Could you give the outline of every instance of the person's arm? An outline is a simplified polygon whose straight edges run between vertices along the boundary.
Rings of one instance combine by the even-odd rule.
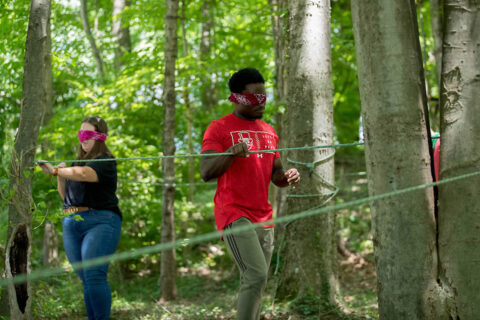
[[[65,198],[66,179],[61,177],[57,175],[57,189],[59,194],[63,201]],[[66,166],[67,165],[63,162],[58,165],[59,168],[65,168]]]
[[[59,168],[61,167],[54,168],[51,164],[47,163],[39,163],[43,171],[51,175],[55,175],[59,178],[69,179],[70,180],[84,182],[98,182],[99,180],[97,174],[94,169],[88,166],[78,166]]]
[[[209,156],[201,158],[200,171],[202,179],[206,182],[212,179],[214,179],[220,176],[226,172],[233,162],[236,156],[239,157],[246,157],[248,154],[248,147],[246,143],[243,142],[238,144],[234,145],[225,151],[234,154],[232,155]],[[209,150],[205,150],[202,154],[211,153],[218,153],[218,151]]]
[[[292,168],[286,171],[284,169],[280,158],[276,158],[273,162],[272,176],[271,180],[276,186],[281,187],[285,187],[292,184],[294,188],[299,183],[300,179],[300,175],[296,168]]]

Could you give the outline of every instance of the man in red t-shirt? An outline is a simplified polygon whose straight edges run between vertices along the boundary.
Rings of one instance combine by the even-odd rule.
[[[217,178],[217,189],[214,200],[215,206],[215,221],[219,231],[265,222],[272,218],[272,208],[268,200],[269,181],[280,187],[297,184],[300,180],[300,175],[295,168],[284,171],[279,153],[271,150],[278,148],[278,138],[273,127],[262,121],[266,101],[265,80],[258,70],[251,68],[244,68],[233,74],[228,83],[231,93],[229,100],[234,103],[234,112],[212,122],[205,133],[202,146],[202,153],[219,153],[228,152],[234,155],[201,157],[201,175],[204,181]],[[261,299],[266,283],[270,261],[273,251],[273,225],[266,225],[229,235],[224,237],[228,248],[240,271],[241,281],[238,303],[237,318],[252,320],[260,318]],[[260,153],[249,153],[249,151],[266,150]]]

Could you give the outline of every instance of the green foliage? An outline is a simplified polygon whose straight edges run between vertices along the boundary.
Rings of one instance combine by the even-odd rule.
[[[357,76],[357,72],[354,43],[353,28],[349,1],[336,1],[332,3],[331,35],[332,49],[332,78],[334,89],[333,103],[334,113],[334,127],[336,139],[341,143],[347,143],[359,140],[360,114],[360,101]],[[345,153],[354,153],[356,148],[341,149],[337,151]]]
[[[39,281],[33,283],[32,288],[33,292],[35,292],[35,298],[32,308],[32,312],[35,316],[36,319],[54,319],[69,318],[75,314],[84,314],[83,290],[82,285],[79,279],[72,279],[73,274],[66,274],[49,280],[49,282]]]
[[[313,319],[317,317],[320,311],[320,299],[310,291],[306,291],[303,295],[299,296],[290,302],[289,306],[291,310],[300,315],[305,319]]]

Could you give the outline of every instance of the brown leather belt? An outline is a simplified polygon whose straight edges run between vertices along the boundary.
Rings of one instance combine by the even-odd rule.
[[[68,208],[62,210],[63,215],[68,214],[80,212],[91,210],[92,209],[88,207],[76,206],[72,206]]]

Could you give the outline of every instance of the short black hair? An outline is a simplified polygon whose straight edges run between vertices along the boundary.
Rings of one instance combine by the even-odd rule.
[[[232,93],[242,93],[243,90],[245,90],[246,85],[253,83],[265,83],[264,78],[258,70],[254,68],[244,68],[234,73],[229,80],[228,83],[229,88]]]

